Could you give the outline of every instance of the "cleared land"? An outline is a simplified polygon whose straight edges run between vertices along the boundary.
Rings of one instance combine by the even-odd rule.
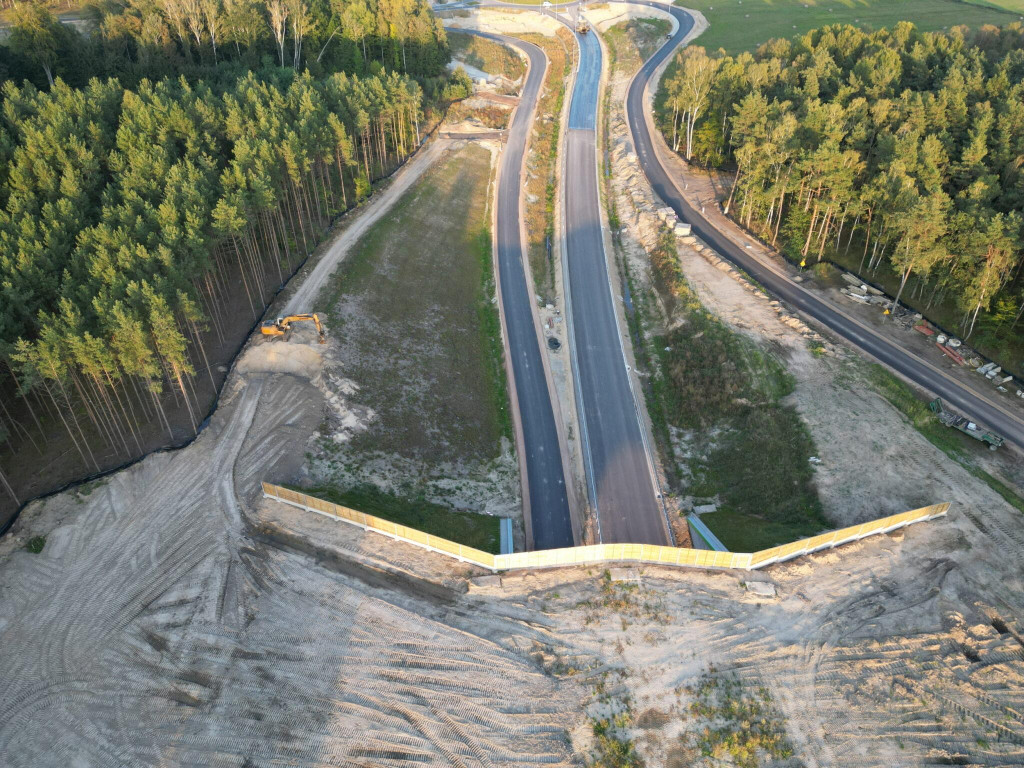
[[[329,489],[339,502],[362,509],[361,502],[373,503],[372,512],[388,518],[403,504],[427,510],[456,509],[467,526],[442,526],[458,540],[471,539],[478,545],[496,539],[497,521],[482,511],[514,516],[517,492],[516,464],[512,447],[499,324],[495,303],[488,220],[492,154],[478,145],[466,145],[442,158],[353,247],[343,264],[326,285],[314,305],[326,311],[332,340],[325,374],[333,408],[327,411],[309,455],[308,474],[303,482]]]
[[[1011,10],[994,7],[998,4],[969,4],[955,0],[745,0],[677,0],[677,5],[699,11],[707,18],[710,28],[695,42],[712,52],[723,47],[730,55],[753,49],[773,38],[788,38],[830,24],[843,23],[855,25],[864,29],[875,29],[892,25],[900,21],[909,21],[925,31],[947,29],[960,24],[976,28],[986,24],[1002,26],[1018,20],[1024,11],[1019,0],[1007,0],[997,3]]]

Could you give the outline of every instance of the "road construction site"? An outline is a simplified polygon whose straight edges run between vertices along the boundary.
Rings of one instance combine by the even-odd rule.
[[[770,347],[797,381],[787,403],[802,417],[821,451],[814,481],[832,523],[852,523],[942,500],[954,504],[945,518],[768,568],[760,573],[675,571],[651,566],[565,569],[498,576],[262,497],[260,482],[302,479],[325,423],[358,432],[370,419],[353,422],[344,330],[360,320],[328,328],[324,346],[310,323],[293,326],[286,340],[253,339],[229,373],[220,406],[200,438],[183,450],[155,455],[105,480],[34,503],[0,544],[1,754],[10,766],[117,765],[247,766],[584,764],[626,744],[648,766],[743,765],[728,749],[751,728],[707,704],[709,694],[743,702],[757,695],[776,766],[1024,765],[1024,587],[1016,559],[1024,545],[1020,514],[978,477],[951,461],[866,384],[861,359],[759,292],[699,242],[679,243],[680,266],[701,302],[750,343]],[[438,140],[421,150],[397,180],[395,198],[372,200],[281,303],[281,315],[314,310],[342,261],[430,167],[443,162],[453,144]],[[626,257],[643,280],[648,239],[664,227],[642,175],[633,183],[640,201],[624,221]],[[611,114],[613,175],[635,163],[622,118]],[[614,101],[622,101],[627,79],[610,80]],[[24,549],[35,536],[47,537],[40,554]]]

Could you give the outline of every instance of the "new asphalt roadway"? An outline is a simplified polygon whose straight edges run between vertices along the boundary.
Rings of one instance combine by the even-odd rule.
[[[1024,447],[1024,419],[998,403],[966,387],[935,366],[889,340],[871,328],[842,312],[839,308],[792,281],[781,268],[753,256],[719,232],[696,210],[689,205],[673,183],[655,151],[650,129],[644,115],[644,93],[648,82],[661,63],[671,55],[693,25],[693,18],[683,10],[660,3],[639,2],[673,14],[679,23],[676,33],[637,73],[627,93],[627,118],[640,164],[657,195],[676,212],[680,219],[691,224],[694,233],[722,256],[746,272],[772,294],[852,343],[882,363],[938,396],[965,415],[991,428],[1019,447]]]
[[[501,297],[516,396],[523,434],[523,444],[534,548],[539,549],[571,547],[574,543],[560,444],[533,314],[533,293],[527,285],[521,229],[522,165],[534,109],[546,68],[546,59],[541,49],[532,44],[498,35],[476,33],[524,50],[530,61],[529,74],[508,133],[508,140],[502,154],[498,192],[496,238]]]
[[[595,131],[601,69],[601,48],[594,33],[576,35],[580,52],[578,72],[570,106],[563,180],[567,312],[571,323],[577,399],[591,500],[597,511],[600,541],[612,542],[667,544],[671,542],[659,494],[656,489],[638,406],[633,394],[609,279],[600,214]]]

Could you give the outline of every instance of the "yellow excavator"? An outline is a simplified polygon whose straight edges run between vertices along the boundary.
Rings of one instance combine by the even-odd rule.
[[[262,334],[266,336],[275,337],[284,336],[290,329],[293,322],[312,321],[317,329],[319,343],[323,344],[326,343],[326,334],[318,314],[313,313],[311,314],[301,314],[282,317],[278,318],[275,322],[262,324],[261,329]]]

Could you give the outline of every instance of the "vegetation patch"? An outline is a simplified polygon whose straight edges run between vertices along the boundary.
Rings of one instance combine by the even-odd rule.
[[[24,547],[32,554],[38,554],[42,552],[46,543],[46,537],[41,535],[30,538]]]
[[[587,768],[641,768],[644,764],[634,745],[633,732],[636,727],[631,698],[619,686],[609,687],[609,676],[616,675],[620,684],[626,679],[627,669],[613,668],[602,673],[595,683],[592,699],[587,710],[594,741],[586,762]]]
[[[616,581],[612,579],[610,571],[606,569],[602,574],[599,584],[599,591],[595,596],[579,602],[576,607],[584,610],[586,614],[584,621],[588,624],[599,620],[607,611],[619,614],[625,624],[628,619],[642,619],[646,621],[665,621],[664,604],[657,595],[643,589],[638,581]]]
[[[454,58],[491,75],[500,75],[516,82],[525,74],[526,66],[522,58],[514,51],[503,45],[488,39],[450,28],[447,32],[449,45]]]
[[[487,552],[496,554],[500,552],[500,521],[497,517],[473,512],[454,510],[421,497],[409,498],[384,491],[376,486],[367,484],[344,488],[331,484],[325,484],[307,488],[292,486],[287,487],[339,505],[378,517]]]
[[[629,735],[633,722],[631,710],[627,707],[609,716],[591,718],[591,728],[596,741],[592,756],[588,763],[589,768],[639,768],[645,764],[637,753],[633,740]]]
[[[511,116],[511,110],[507,107],[492,105],[469,106],[465,100],[451,105],[446,116],[446,122],[452,124],[473,118],[487,128],[498,130],[508,128]]]
[[[603,37],[609,52],[609,67],[612,72],[617,70],[630,73],[638,69],[640,65],[664,44],[666,35],[671,29],[672,25],[667,19],[657,18],[639,18],[615,24],[604,33]]]
[[[674,238],[667,232],[650,255],[655,288],[674,323],[669,330],[657,329],[648,319],[653,302],[635,299],[637,328],[652,328],[644,355],[644,363],[654,362],[646,388],[648,407],[673,491],[698,499],[715,499],[719,512],[701,517],[725,546],[734,551],[755,551],[817,533],[829,527],[814,485],[814,471],[808,459],[815,454],[814,442],[796,411],[781,400],[793,391],[794,381],[777,355],[735,332],[702,306],[681,273]],[[685,456],[677,455],[679,442],[685,442]]]
[[[331,337],[324,374],[333,396],[314,448],[307,456],[311,484],[369,493],[367,485],[379,489],[381,497],[416,511],[417,518],[399,521],[468,544],[456,531],[464,513],[487,511],[477,524],[496,527],[494,513],[514,517],[518,484],[492,258],[488,207],[492,168],[490,151],[472,143],[446,155],[400,198],[388,214],[362,235],[315,303],[327,310]],[[422,519],[438,513],[440,528],[424,527]]]
[[[767,688],[760,686],[751,691],[735,674],[723,673],[712,667],[693,685],[684,689],[690,697],[689,713],[692,718],[683,739],[705,759],[699,764],[714,765],[731,765],[737,768],[757,768],[767,762],[788,760],[795,752],[787,737],[784,720],[778,711]]]
[[[751,552],[819,533],[829,528],[813,483],[814,475],[809,459],[814,453],[813,442],[806,427],[792,408],[775,405],[741,408],[728,422],[728,429],[716,438],[715,443],[704,459],[691,464],[694,479],[688,490],[691,495],[701,497],[717,496],[720,505],[716,512],[702,516],[702,520],[711,528],[726,547],[733,551]]]
[[[554,298],[555,269],[553,253],[557,180],[558,147],[561,128],[561,117],[565,96],[565,85],[570,76],[572,63],[568,47],[574,45],[571,33],[560,28],[554,37],[533,33],[520,35],[521,39],[536,44],[544,50],[548,58],[548,69],[538,102],[535,121],[526,164],[526,223],[528,256],[536,292],[548,303]]]
[[[355,437],[351,447],[358,452],[383,451],[435,464],[497,456],[502,436],[511,440],[511,426],[505,377],[486,215],[491,168],[489,151],[469,145],[431,171],[397,203],[387,218],[380,221],[360,240],[317,303],[328,308],[334,334],[340,341],[344,375],[359,386],[352,402],[372,409],[376,416],[373,428]]]

